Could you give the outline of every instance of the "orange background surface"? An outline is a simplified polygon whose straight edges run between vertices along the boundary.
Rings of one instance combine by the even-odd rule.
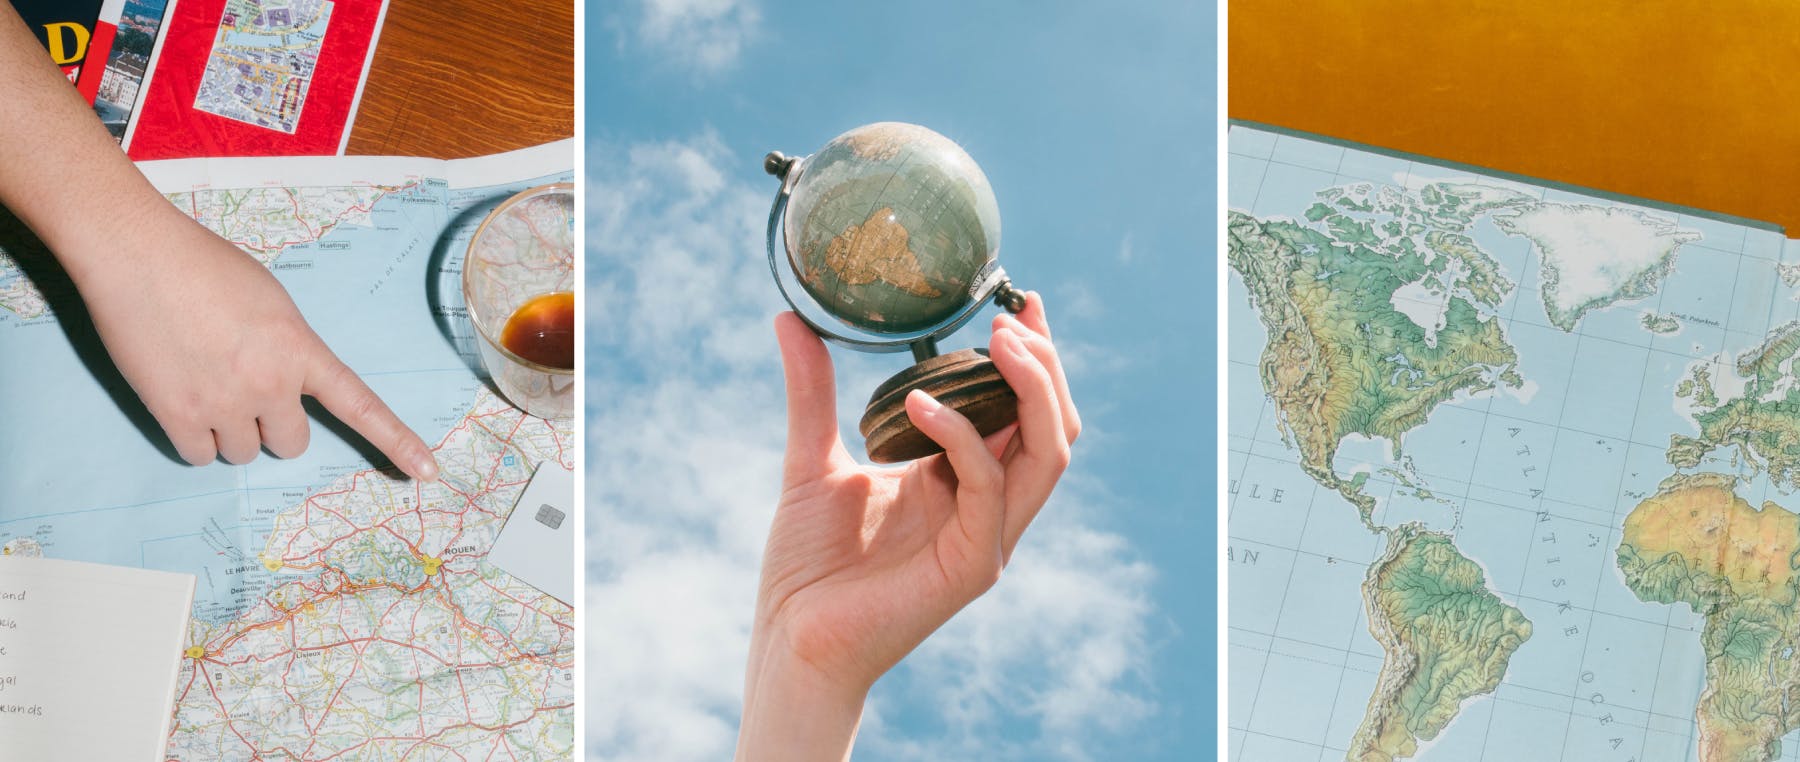
[[[1228,116],[1479,166],[1781,224],[1791,236],[1800,236],[1800,3],[1758,2],[1711,3],[1538,1],[1456,3],[1378,0],[1307,3],[1235,0],[1228,5]]]

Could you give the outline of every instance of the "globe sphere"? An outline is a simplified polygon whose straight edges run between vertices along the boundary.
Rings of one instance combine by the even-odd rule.
[[[983,172],[959,145],[932,130],[912,124],[885,122],[858,127],[837,137],[801,164],[801,173],[790,194],[783,227],[788,258],[805,291],[829,314],[849,325],[874,333],[902,333],[929,328],[952,316],[970,302],[996,264],[1000,241],[1000,219],[993,192]]]

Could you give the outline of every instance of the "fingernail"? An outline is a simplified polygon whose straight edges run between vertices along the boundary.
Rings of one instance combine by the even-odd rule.
[[[414,471],[418,479],[425,482],[431,482],[436,481],[439,475],[439,467],[434,457],[427,453],[415,460]]]
[[[914,389],[908,395],[919,399],[923,407],[925,413],[929,415],[934,415],[940,411],[944,406],[928,393],[921,389]]]

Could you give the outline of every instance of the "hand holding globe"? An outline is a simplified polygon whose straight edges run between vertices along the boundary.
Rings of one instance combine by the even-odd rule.
[[[840,135],[811,157],[795,159],[771,152],[764,168],[784,181],[771,214],[769,241],[770,265],[784,296],[807,324],[826,338],[861,350],[883,352],[910,348],[918,363],[877,388],[860,425],[872,461],[886,463],[913,460],[942,450],[908,421],[903,402],[912,389],[921,389],[971,420],[984,436],[1016,420],[1016,397],[983,350],[963,350],[939,356],[935,342],[967,322],[989,296],[1014,313],[1024,309],[1024,293],[1014,290],[999,267],[1000,219],[993,192],[983,172],[958,145],[936,132],[916,125],[888,122],[863,126]],[[855,333],[842,332],[808,316],[788,291],[774,248],[778,227],[784,242],[786,267],[813,304]]]

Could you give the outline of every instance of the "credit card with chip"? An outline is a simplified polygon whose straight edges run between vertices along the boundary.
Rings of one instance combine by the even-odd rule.
[[[575,554],[573,473],[553,461],[539,467],[514,507],[487,557],[489,563],[568,605],[574,606],[574,560]]]

